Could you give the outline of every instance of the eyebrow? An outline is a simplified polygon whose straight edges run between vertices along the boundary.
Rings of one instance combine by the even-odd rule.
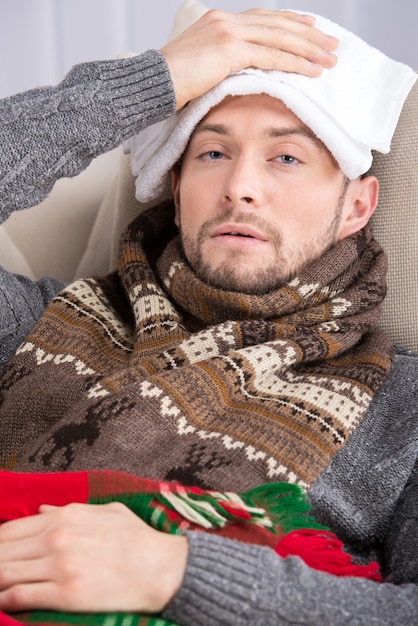
[[[268,127],[263,132],[263,136],[270,138],[274,138],[285,137],[295,135],[299,135],[307,138],[313,142],[319,149],[324,150],[325,147],[321,140],[311,131],[307,128],[302,126],[300,127]],[[202,123],[197,125],[192,134],[191,138],[198,134],[206,132],[211,132],[225,136],[229,134],[228,127],[221,124],[212,124]]]

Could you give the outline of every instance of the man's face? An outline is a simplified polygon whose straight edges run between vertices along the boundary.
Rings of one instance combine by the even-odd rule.
[[[180,174],[173,174],[173,187],[176,206],[176,222],[180,229],[185,254],[190,264],[203,280],[218,287],[248,293],[264,293],[276,288],[300,272],[303,266],[319,256],[342,236],[346,186],[343,174],[328,150],[282,102],[267,95],[252,95],[241,97],[229,97],[209,112],[196,129],[183,156]]]

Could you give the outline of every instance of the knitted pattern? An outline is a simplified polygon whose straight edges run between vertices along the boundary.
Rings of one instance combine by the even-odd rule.
[[[377,563],[354,565],[350,556],[343,551],[343,544],[323,526],[319,525],[309,513],[309,506],[301,489],[294,485],[276,483],[262,486],[242,494],[205,491],[198,488],[147,480],[116,472],[87,472],[56,474],[22,474],[10,472],[0,472],[0,522],[36,514],[41,503],[60,506],[73,502],[99,504],[117,501],[123,503],[151,526],[165,532],[180,534],[190,530],[209,532],[254,544],[272,547],[282,558],[290,555],[299,556],[311,567],[340,576],[359,576],[381,581]],[[87,626],[113,624],[135,626],[168,626],[173,623],[159,617],[134,614],[70,614],[46,611],[35,611],[30,613],[13,614],[14,621],[0,612],[0,624],[34,623],[49,624],[75,624]]]
[[[374,395],[391,368],[391,346],[376,328],[380,305],[385,293],[386,258],[368,229],[338,243],[292,281],[270,294],[254,296],[214,289],[198,279],[183,258],[173,222],[173,207],[167,204],[141,215],[129,228],[124,239],[118,276],[78,281],[56,297],[0,379],[0,416],[3,432],[2,464],[9,468],[28,451],[18,467],[27,471],[50,471],[111,468],[144,476],[223,490],[243,491],[265,482],[280,481],[310,486],[348,439],[364,415]]]

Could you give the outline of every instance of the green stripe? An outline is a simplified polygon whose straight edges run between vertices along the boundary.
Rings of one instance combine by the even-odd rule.
[[[16,614],[12,616],[23,623],[62,624],[81,626],[179,626],[173,622],[168,621],[158,616],[153,616],[124,613],[71,613],[44,611],[36,611],[20,615]]]

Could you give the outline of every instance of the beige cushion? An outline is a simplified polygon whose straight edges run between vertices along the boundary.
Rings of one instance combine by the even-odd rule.
[[[30,265],[18,245],[14,242],[12,238],[4,227],[0,227],[0,264],[8,270],[17,274],[22,274],[34,280],[35,276]]]
[[[65,178],[58,180],[49,196],[39,205],[30,209],[14,213],[0,228],[0,241],[7,237],[13,246],[13,256],[8,247],[0,246],[0,263],[10,271],[27,275],[31,278],[38,278],[43,275],[49,274],[68,282],[73,280],[76,269],[85,250],[101,202],[117,173],[120,152],[119,148],[96,158],[85,171],[73,178]]]
[[[129,224],[138,214],[146,209],[149,205],[140,205],[135,197],[135,186],[130,163],[130,158],[120,147],[118,158],[118,173],[100,204],[92,230],[83,255],[76,270],[74,278],[96,275],[105,275],[116,268],[118,259],[119,243],[122,234]]]
[[[417,251],[418,233],[418,81],[411,91],[403,108],[392,143],[391,152],[387,155],[375,154],[372,171],[380,180],[380,202],[372,220],[375,236],[387,251],[389,259],[388,293],[384,308],[381,325],[394,342],[418,352],[418,255]]]

